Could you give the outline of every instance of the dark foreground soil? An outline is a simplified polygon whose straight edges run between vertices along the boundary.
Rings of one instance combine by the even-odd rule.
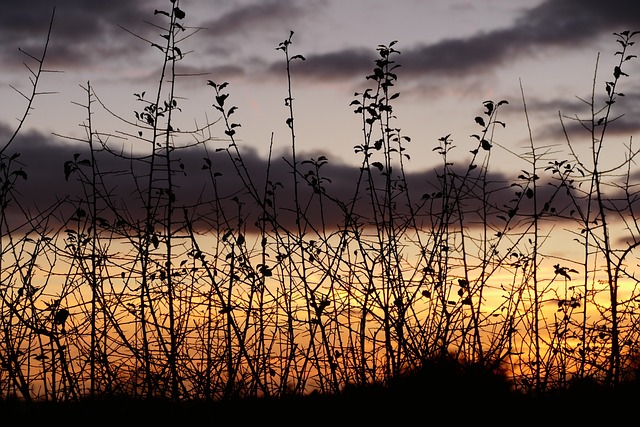
[[[590,383],[583,383],[561,391],[549,392],[539,396],[525,395],[513,391],[508,383],[499,377],[482,373],[473,372],[462,375],[444,375],[437,367],[396,381],[384,386],[350,387],[337,395],[316,394],[275,399],[241,398],[233,400],[213,402],[192,401],[176,403],[163,400],[143,400],[127,398],[89,399],[76,402],[27,404],[14,401],[0,401],[0,424],[4,426],[69,426],[93,424],[115,426],[129,425],[142,426],[272,426],[387,426],[466,425],[470,423],[486,425],[569,425],[580,422],[589,425],[608,425],[635,419],[640,399],[640,387],[636,384],[627,384],[612,390]]]

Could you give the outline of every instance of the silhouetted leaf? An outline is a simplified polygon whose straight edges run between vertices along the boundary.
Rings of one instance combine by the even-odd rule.
[[[484,101],[483,104],[487,110],[485,113],[486,115],[491,116],[492,113],[494,109],[494,104],[493,102],[489,100],[490,101]]]
[[[378,162],[374,162],[370,165],[375,167],[380,171],[382,171],[384,167],[383,167],[382,163]]]
[[[54,324],[59,325],[64,325],[69,315],[69,311],[68,310],[63,308],[57,311],[54,317]]]
[[[233,307],[231,306],[226,306],[228,307],[224,307],[218,312],[221,314],[226,314],[230,313],[233,309]]]
[[[618,79],[622,76],[628,76],[628,74],[624,73],[619,66],[616,66],[615,65],[613,74],[616,79]]]
[[[13,175],[23,178],[25,180],[27,180],[27,174],[24,170],[20,169],[22,170],[17,170],[12,172],[12,176]]]
[[[175,7],[174,9],[174,13],[177,19],[184,19],[186,15],[184,11],[182,11],[179,7]]]
[[[227,94],[221,94],[223,95],[218,95],[215,97],[216,101],[220,107],[223,107],[224,105],[225,100],[227,99],[229,95]]]
[[[558,264],[554,264],[555,274],[560,275],[567,278],[569,280],[571,280],[571,278],[567,272],[568,269],[566,267],[562,267]],[[570,270],[568,271],[576,272],[577,274],[577,271],[575,270]]]

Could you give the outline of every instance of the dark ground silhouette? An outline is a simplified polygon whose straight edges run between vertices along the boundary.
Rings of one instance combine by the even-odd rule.
[[[589,425],[604,424],[630,416],[640,397],[640,387],[635,383],[625,383],[615,389],[608,389],[594,381],[583,380],[561,390],[550,391],[537,395],[516,392],[504,376],[491,373],[476,366],[465,367],[448,362],[429,365],[417,372],[391,380],[385,385],[351,386],[334,395],[314,393],[305,396],[295,395],[278,398],[240,398],[224,401],[185,401],[177,403],[160,399],[106,398],[88,399],[77,402],[46,402],[29,404],[8,400],[0,402],[3,421],[10,420],[25,425],[58,424],[67,426],[98,422],[102,425],[262,425],[295,426],[356,426],[431,425],[438,423],[457,425],[476,423],[502,425],[506,423],[557,425],[586,421]]]

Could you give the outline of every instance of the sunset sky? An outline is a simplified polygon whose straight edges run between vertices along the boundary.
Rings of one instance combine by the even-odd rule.
[[[34,394],[33,402],[68,402],[103,396],[148,397],[154,402],[292,396],[300,392],[350,390],[368,382],[390,385],[430,360],[459,361],[475,376],[485,368],[515,378],[514,389],[539,392],[576,385],[611,384],[638,377],[640,257],[640,0],[3,0],[0,15],[0,297],[2,324],[0,398]],[[375,85],[377,47],[392,44],[394,49],[393,121],[376,120],[371,140],[353,102]],[[150,125],[138,116],[144,108],[172,105],[171,113]],[[27,108],[39,57],[49,43],[33,106]],[[387,163],[384,155],[393,151],[389,128],[407,138]],[[307,180],[322,155],[322,190]],[[624,32],[637,32],[624,56],[616,55]],[[234,135],[221,118],[220,99],[224,99],[223,114],[233,108]],[[485,126],[487,105],[499,105],[497,115]],[[288,63],[280,46],[291,37],[287,55],[301,57]],[[275,419],[298,421],[297,417],[276,411]],[[165,59],[171,49],[181,57],[177,62]],[[431,381],[417,370],[417,384]],[[601,158],[595,155],[603,128]],[[396,418],[396,406],[381,409]],[[226,99],[215,91],[224,82]],[[179,53],[169,42],[178,37]]]
[[[479,130],[473,118],[483,113],[483,100],[508,101],[499,116],[507,125],[495,134],[495,143],[507,149],[496,151],[492,170],[512,176],[527,166],[515,155],[530,150],[520,88],[522,82],[535,144],[551,147],[559,160],[567,153],[558,114],[583,116],[590,111],[579,98],[590,99],[598,52],[600,57],[596,88],[597,95],[604,95],[605,81],[611,79],[618,46],[612,32],[640,30],[640,2],[634,0],[611,2],[596,0],[347,0],[183,0],[178,4],[186,13],[185,26],[201,29],[184,41],[181,72],[201,75],[179,80],[180,124],[185,128],[219,117],[212,106],[214,95],[206,80],[229,83],[229,105],[237,105],[238,141],[258,167],[265,160],[272,132],[276,154],[285,156],[290,144],[287,119],[284,55],[275,48],[294,31],[291,53],[303,55],[307,60],[293,63],[292,78],[298,149],[302,157],[326,155],[332,168],[334,189],[350,176],[343,171],[362,161],[352,148],[361,143],[361,119],[353,113],[354,92],[366,90],[378,46],[396,40],[399,96],[395,103],[396,126],[412,139],[406,150],[412,157],[406,168],[414,174],[431,173],[439,158],[432,151],[440,137],[450,133],[463,164],[475,142],[469,135]],[[21,153],[33,187],[24,194],[54,193],[63,180],[62,165],[77,149],[70,140],[53,134],[82,137],[86,111],[74,104],[87,102],[81,86],[89,81],[102,101],[119,115],[132,120],[137,104],[132,93],[153,92],[158,79],[161,54],[141,39],[158,41],[159,30],[148,23],[161,22],[153,10],[170,10],[170,0],[114,0],[107,2],[76,0],[27,0],[3,4],[0,20],[0,58],[3,67],[0,77],[0,141],[7,141],[24,109],[25,100],[10,87],[29,92],[29,75],[18,47],[37,57],[41,53],[54,4],[56,9],[46,68],[61,72],[43,75],[39,90],[56,93],[36,98],[33,112],[12,149]],[[626,94],[616,111],[627,114],[611,128],[610,136],[620,148],[640,129],[640,61],[629,61],[620,89]],[[114,133],[121,125],[103,111],[96,111],[94,126],[97,131]],[[112,139],[113,143],[135,151],[134,141]],[[224,138],[224,127],[215,124],[212,136]],[[576,143],[585,139],[579,131],[571,135]],[[609,150],[607,155],[622,155],[624,150]],[[194,163],[203,156],[193,153]],[[215,147],[227,147],[222,140]]]

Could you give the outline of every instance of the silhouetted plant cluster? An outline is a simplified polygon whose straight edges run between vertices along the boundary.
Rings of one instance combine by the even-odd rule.
[[[0,396],[51,402],[77,401],[85,397],[223,401],[241,398],[293,398],[314,392],[324,395],[367,391],[377,387],[416,390],[445,386],[444,395],[456,399],[455,378],[467,376],[499,393],[509,390],[532,394],[567,388],[583,379],[609,388],[636,379],[640,322],[635,309],[638,292],[632,253],[640,243],[633,167],[638,151],[629,143],[619,163],[612,168],[601,166],[618,102],[636,32],[615,33],[620,59],[604,88],[607,96],[601,106],[597,100],[596,79],[586,118],[560,116],[570,155],[558,160],[556,147],[538,147],[531,137],[529,151],[518,154],[530,165],[506,182],[491,174],[492,153],[502,149],[499,131],[507,125],[498,115],[509,102],[486,100],[474,121],[478,127],[460,157],[450,134],[435,141],[434,155],[440,159],[435,181],[423,182],[420,193],[406,171],[411,138],[403,134],[393,110],[400,65],[395,41],[378,47],[373,70],[351,104],[362,125],[362,139],[352,148],[360,160],[348,199],[334,190],[329,157],[302,158],[295,120],[293,64],[306,58],[292,53],[293,33],[276,48],[285,56],[287,123],[291,148],[282,160],[273,159],[272,139],[267,170],[256,170],[238,138],[242,131],[228,82],[207,81],[217,119],[193,130],[177,126],[183,100],[176,93],[177,65],[190,57],[179,46],[190,33],[178,0],[171,0],[170,9],[154,11],[164,22],[159,41],[143,40],[159,52],[161,68],[157,87],[133,94],[139,109],[121,116],[103,103],[89,81],[84,86],[85,139],[60,136],[78,146],[78,153],[60,166],[70,192],[36,211],[21,204],[20,186],[28,177],[29,159],[21,159],[16,138],[37,95],[47,49],[37,58],[24,117],[0,151],[0,272]],[[544,253],[551,226],[559,221],[582,249],[582,259],[559,259]],[[123,129],[108,135],[97,131],[92,119],[97,108],[120,120]],[[568,120],[574,120],[590,139],[587,156],[575,148]],[[125,154],[111,139],[132,141],[139,150]],[[183,194],[187,184],[203,188],[195,201]],[[196,167],[186,161],[199,153]],[[434,379],[439,371],[451,376]]]

